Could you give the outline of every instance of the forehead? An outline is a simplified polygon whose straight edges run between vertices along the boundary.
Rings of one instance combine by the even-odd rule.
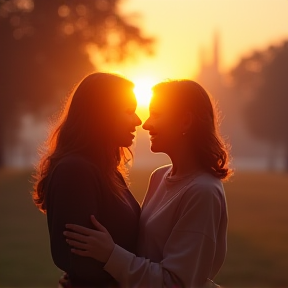
[[[156,110],[160,112],[172,112],[177,111],[179,107],[178,103],[176,103],[175,98],[178,98],[164,93],[160,93],[162,94],[157,93],[153,93],[150,103],[149,108],[151,110]]]
[[[135,106],[137,105],[137,101],[134,93],[132,89],[130,90],[126,90],[119,93],[118,98],[117,96],[118,101],[117,101],[119,105],[124,106]]]

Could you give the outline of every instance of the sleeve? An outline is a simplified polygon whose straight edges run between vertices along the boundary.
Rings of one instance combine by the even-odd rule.
[[[187,191],[183,196],[178,210],[179,216],[163,249],[163,260],[159,263],[154,263],[148,259],[137,257],[131,253],[116,245],[108,261],[104,267],[111,275],[125,287],[203,287],[209,277],[212,268],[216,247],[215,241],[221,215],[221,203],[217,191],[211,191],[211,187],[199,187],[198,191]]]
[[[99,182],[92,169],[88,164],[75,161],[72,163],[63,163],[58,165],[53,173],[49,187],[49,198],[47,210],[47,214],[50,237],[51,254],[54,262],[57,267],[81,281],[90,283],[101,279],[102,275],[104,278],[108,275],[103,269],[103,264],[91,258],[79,256],[71,253],[69,245],[66,242],[63,233],[65,229],[65,224],[70,223],[78,224],[86,227],[93,228],[89,217],[93,214],[97,218],[99,213],[98,204],[99,206],[100,188]],[[104,271],[100,275],[95,272]]]

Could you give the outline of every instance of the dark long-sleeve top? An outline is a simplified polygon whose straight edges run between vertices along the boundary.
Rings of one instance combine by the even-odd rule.
[[[47,194],[47,219],[50,238],[50,245],[52,257],[56,266],[67,273],[71,282],[72,286],[88,287],[100,287],[117,286],[117,282],[103,269],[103,264],[91,258],[78,256],[72,253],[69,246],[66,242],[63,233],[65,229],[65,224],[70,223],[78,224],[90,228],[94,228],[90,219],[90,215],[94,215],[99,222],[104,225],[111,235],[115,243],[133,253],[135,253],[138,229],[138,222],[140,214],[140,207],[138,203],[127,188],[123,193],[126,202],[120,200],[103,182],[100,176],[98,167],[82,156],[76,155],[65,157],[59,162],[49,177],[45,187]],[[125,183],[120,173],[119,174],[120,179]]]

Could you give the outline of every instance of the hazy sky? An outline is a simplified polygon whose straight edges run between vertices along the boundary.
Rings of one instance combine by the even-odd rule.
[[[141,78],[150,78],[150,82],[155,82],[167,78],[191,78],[198,72],[200,60],[200,50],[206,52],[205,57],[209,60],[211,56],[211,52],[214,34],[218,31],[220,42],[220,67],[223,72],[227,71],[239,61],[240,57],[249,54],[252,50],[264,49],[271,44],[276,44],[285,39],[288,40],[288,0],[123,0],[121,9],[125,15],[137,11],[142,17],[134,17],[136,21],[148,35],[153,35],[158,39],[155,49],[155,56],[150,58],[141,58],[135,63],[130,63],[120,66],[109,66],[104,68],[120,72],[138,83]]]
[[[202,47],[209,50],[212,43],[213,35],[217,30],[220,35],[222,68],[226,69],[235,64],[240,56],[248,53],[253,49],[259,49],[263,48],[271,43],[276,43],[284,39],[288,39],[288,0],[124,0],[122,8],[124,12],[133,11],[138,12],[142,15],[142,19],[138,21],[146,32],[159,38],[156,48],[156,58],[148,61],[148,66],[147,59],[138,65],[145,67],[153,66],[149,70],[157,70],[157,72],[165,77],[170,75],[178,77],[185,76],[187,77],[196,72],[198,65],[199,52]]]

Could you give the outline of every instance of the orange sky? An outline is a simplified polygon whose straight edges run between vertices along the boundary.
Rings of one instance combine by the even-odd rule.
[[[205,58],[210,59],[211,47],[216,30],[220,37],[220,68],[223,72],[227,71],[238,62],[240,57],[256,49],[263,49],[270,44],[276,44],[283,40],[288,38],[288,0],[124,0],[121,6],[122,14],[137,12],[142,16],[135,16],[133,21],[139,24],[148,35],[153,35],[158,39],[155,49],[155,56],[150,58],[144,57],[139,57],[138,61],[119,65],[101,65],[106,70],[120,72],[137,83],[141,82],[151,85],[166,78],[192,78],[198,72],[200,61],[199,57],[201,48],[205,53]]]

